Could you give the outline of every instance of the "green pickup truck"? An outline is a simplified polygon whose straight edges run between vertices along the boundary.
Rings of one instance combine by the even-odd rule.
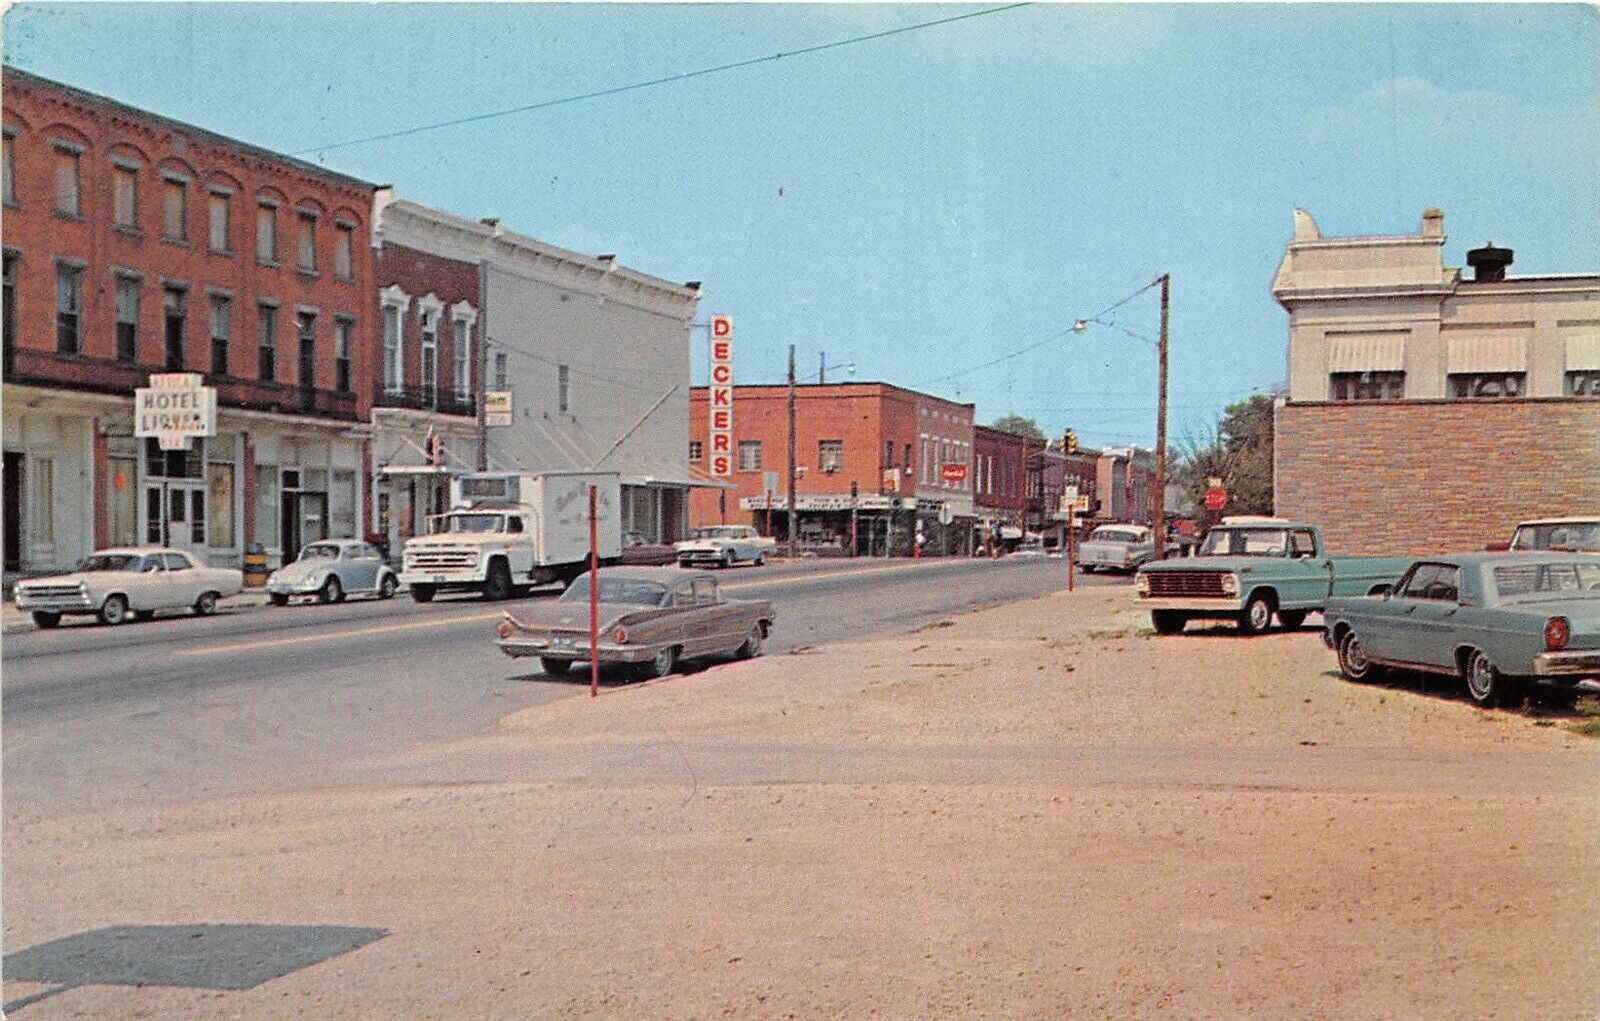
[[[1232,619],[1245,634],[1258,634],[1268,629],[1275,614],[1286,629],[1298,628],[1310,612],[1321,611],[1331,596],[1361,596],[1390,587],[1411,564],[1411,558],[1329,557],[1317,526],[1277,518],[1228,518],[1209,531],[1194,556],[1149,563],[1140,568],[1134,580],[1139,603],[1150,610],[1154,630],[1164,635],[1180,633],[1190,619]]]

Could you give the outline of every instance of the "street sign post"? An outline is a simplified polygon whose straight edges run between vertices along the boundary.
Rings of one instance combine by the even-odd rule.
[[[1061,506],[1066,515],[1064,551],[1068,578],[1068,593],[1075,591],[1075,518],[1080,497],[1078,485],[1064,485],[1060,501]]]
[[[484,405],[484,421],[486,427],[507,427],[513,425],[513,400],[511,391],[499,390],[495,391],[485,391],[483,395]]]

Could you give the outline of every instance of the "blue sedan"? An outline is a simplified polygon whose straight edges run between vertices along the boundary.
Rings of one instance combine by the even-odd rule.
[[[1443,556],[1416,561],[1390,590],[1374,595],[1331,599],[1325,614],[1325,642],[1336,651],[1341,673],[1351,681],[1370,681],[1388,667],[1460,676],[1472,700],[1481,706],[1520,704],[1530,683],[1541,678],[1572,684],[1585,679],[1600,680],[1600,562],[1591,556],[1559,553],[1498,553]]]

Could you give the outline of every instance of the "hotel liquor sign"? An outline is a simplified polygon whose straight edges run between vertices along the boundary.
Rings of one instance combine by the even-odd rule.
[[[718,315],[712,317],[709,324],[710,344],[710,378],[708,391],[709,439],[709,474],[715,477],[726,477],[734,474],[733,443],[733,349],[731,316]]]
[[[149,379],[149,387],[135,389],[135,422],[134,435],[139,438],[156,438],[162,450],[188,450],[193,439],[216,436],[217,418],[216,388],[202,385],[203,376],[192,373],[153,374]]]

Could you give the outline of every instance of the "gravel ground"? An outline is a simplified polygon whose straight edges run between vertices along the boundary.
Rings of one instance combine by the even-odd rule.
[[[21,1009],[20,1017],[1019,1018],[1595,1019],[1600,1008],[1600,743],[1573,736],[1551,715],[1479,712],[1452,691],[1344,684],[1313,631],[1243,640],[1221,632],[1153,639],[1123,594],[1090,589],[971,615],[900,638],[776,657],[520,711],[492,734],[407,757],[418,782],[186,804],[150,812],[7,821],[5,891],[7,950],[111,924],[230,922],[378,926],[389,934],[370,945],[242,992],[84,985]],[[8,980],[8,1001],[46,987]]]

